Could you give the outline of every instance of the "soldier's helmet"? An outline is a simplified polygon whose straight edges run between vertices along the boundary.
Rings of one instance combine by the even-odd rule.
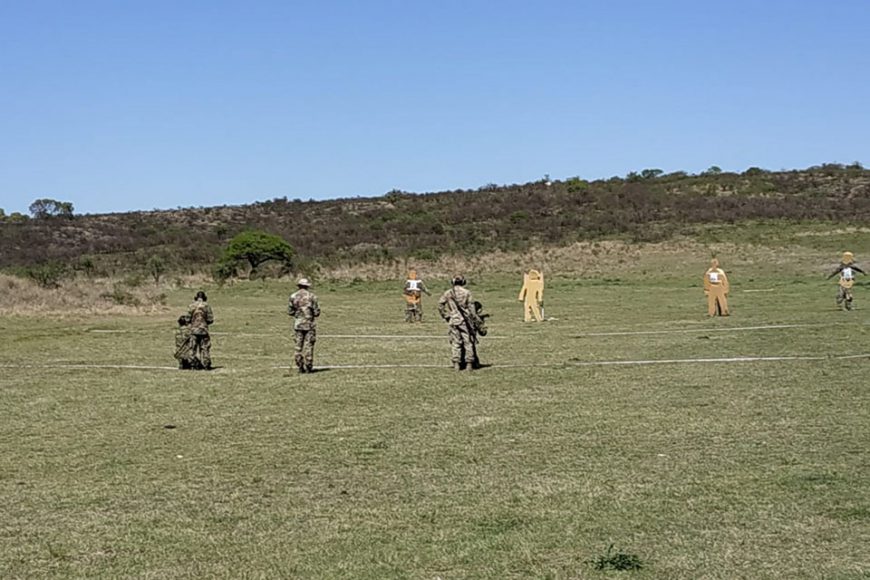
[[[843,253],[842,262],[848,264],[852,263],[854,260],[854,256],[852,252],[847,251]]]
[[[194,300],[198,300],[207,301],[207,297],[204,291],[198,291],[195,296]]]
[[[452,278],[452,283],[455,287],[455,285],[463,286],[466,284],[466,280],[464,276],[460,275],[457,275]]]
[[[311,285],[310,281],[307,278],[303,277],[304,278],[300,278],[297,282],[297,286],[300,287],[309,288]]]

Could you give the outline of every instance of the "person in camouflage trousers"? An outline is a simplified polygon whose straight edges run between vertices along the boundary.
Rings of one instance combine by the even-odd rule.
[[[194,362],[194,367],[198,366],[203,369],[212,370],[212,363],[210,352],[211,345],[209,331],[209,326],[214,323],[214,317],[212,309],[208,303],[206,294],[202,291],[198,291],[195,296],[194,301],[189,307],[188,316],[190,323],[190,333],[193,340],[192,351]]]
[[[178,361],[178,368],[184,370],[192,369],[197,362],[193,355],[193,350],[194,344],[189,326],[190,320],[185,314],[178,318],[178,325],[175,336],[175,357]]]
[[[451,360],[455,371],[465,370],[470,371],[480,366],[477,351],[477,330],[483,322],[478,315],[474,300],[470,291],[465,288],[466,281],[464,277],[460,275],[452,278],[452,288],[444,292],[438,301],[438,310],[440,315],[449,325],[449,338],[451,349]]]
[[[316,297],[310,290],[311,282],[306,278],[300,278],[297,283],[298,290],[289,297],[288,314],[294,318],[294,361],[299,373],[313,373],[314,348],[316,340],[316,319],[320,314],[320,308]]]

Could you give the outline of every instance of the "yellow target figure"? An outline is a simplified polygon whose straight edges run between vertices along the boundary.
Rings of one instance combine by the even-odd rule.
[[[523,275],[523,286],[517,299],[524,302],[524,322],[528,322],[534,320],[539,322],[543,320],[544,313],[543,308],[544,277],[541,272],[533,269]]]
[[[719,266],[719,261],[715,258],[713,258],[709,269],[705,272],[703,281],[704,285],[704,291],[707,298],[708,310],[708,316],[729,316],[727,298],[730,288],[728,279],[725,273]]]
[[[410,270],[403,289],[403,294],[406,301],[405,322],[411,323],[416,322],[422,322],[422,317],[423,313],[422,306],[422,293],[429,295],[429,292],[422,279],[418,279],[416,270]]]
[[[839,274],[839,283],[836,301],[838,307],[842,306],[847,310],[851,310],[853,298],[852,289],[854,284],[855,272],[865,274],[865,272],[854,263],[854,255],[848,251],[843,254],[841,261],[836,270],[827,277],[829,279]]]

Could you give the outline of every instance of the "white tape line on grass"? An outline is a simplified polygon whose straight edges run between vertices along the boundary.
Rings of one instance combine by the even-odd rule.
[[[561,363],[539,363],[521,364],[515,363],[487,365],[487,368],[552,368],[610,366],[634,366],[668,364],[710,364],[733,363],[844,360],[870,358],[870,353],[847,355],[820,355],[762,356],[682,359],[615,360],[607,361],[572,361]],[[0,368],[17,369],[69,369],[158,370],[178,371],[177,367],[163,366],[133,365],[60,364],[0,364]],[[450,369],[451,365],[441,364],[336,364],[332,365],[318,365],[314,369],[392,369],[439,368]],[[212,373],[231,372],[243,369],[216,368]],[[272,367],[274,369],[291,369],[295,367],[285,365]]]
[[[629,331],[593,332],[575,334],[571,335],[572,338],[614,336],[647,335],[683,333],[731,332],[762,330],[774,330],[800,328],[826,326],[822,324],[784,324],[780,325],[769,325],[738,327],[714,328],[675,329],[667,330]]]
[[[136,365],[110,365],[88,364],[66,364],[60,363],[58,364],[0,364],[0,368],[35,369],[103,369],[146,370],[179,370],[178,367],[162,366]]]
[[[588,332],[569,335],[572,338],[622,336],[691,333],[735,332],[763,330],[777,330],[826,326],[822,324],[782,324],[780,325],[766,325],[739,327],[676,329],[650,330],[644,331],[622,331]],[[445,335],[392,335],[370,334],[319,334],[318,339],[366,339],[389,340],[443,340]],[[212,336],[257,337],[266,338],[283,337],[285,333],[245,333],[223,332],[211,332]],[[108,333],[119,334],[153,332],[149,330],[125,330],[91,329],[87,332],[96,333]],[[508,336],[488,335],[485,340],[515,339],[515,336]]]
[[[839,360],[870,358],[870,353],[851,355],[811,355],[773,356],[728,357],[716,358],[672,359],[626,360],[594,361],[571,361],[563,363],[540,363],[520,364],[514,363],[485,365],[489,368],[552,368],[606,366],[637,366],[663,364],[694,364],[727,363],[780,362]],[[336,364],[334,365],[318,365],[315,369],[356,369],[453,368],[449,365],[443,364]],[[295,367],[287,366],[277,366],[276,369],[290,369]]]

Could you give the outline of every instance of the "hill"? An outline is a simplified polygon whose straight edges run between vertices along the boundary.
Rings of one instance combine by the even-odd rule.
[[[857,163],[847,166],[832,163],[801,170],[772,172],[753,167],[741,174],[709,170],[699,175],[649,170],[604,180],[588,181],[579,178],[508,185],[489,185],[477,189],[418,194],[394,191],[380,197],[305,202],[283,198],[246,205],[22,220],[0,223],[0,268],[11,269],[55,261],[96,267],[107,273],[141,269],[152,255],[160,255],[173,270],[192,273],[209,270],[229,238],[250,227],[281,235],[292,244],[305,264],[315,263],[328,268],[353,263],[386,263],[405,258],[425,260],[453,254],[476,254],[492,251],[522,251],[532,247],[556,247],[586,240],[617,239],[638,242],[663,241],[678,235],[692,235],[698,225],[742,223],[751,220],[821,221],[843,225],[864,223],[870,216],[870,172]]]

